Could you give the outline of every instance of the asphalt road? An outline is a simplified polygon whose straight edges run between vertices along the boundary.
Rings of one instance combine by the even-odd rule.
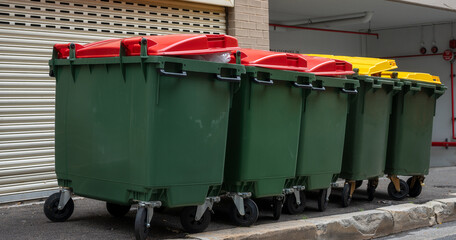
[[[456,240],[456,222],[449,222],[451,223],[446,223],[438,225],[434,225],[433,227],[419,229],[411,231],[393,235],[386,237],[382,238],[378,238],[378,240],[435,240]]]
[[[122,218],[111,217],[106,210],[104,202],[82,198],[76,198],[74,214],[64,223],[56,223],[49,221],[44,215],[42,202],[20,203],[5,205],[0,205],[0,239],[134,239],[134,222],[136,210],[132,208],[128,214]],[[429,176],[425,180],[426,185],[418,198],[408,198],[402,201],[391,201],[386,190],[389,180],[381,178],[373,203],[367,201],[365,183],[356,191],[350,206],[342,209],[340,202],[341,191],[336,189],[332,191],[327,211],[322,213],[317,211],[316,194],[308,194],[307,207],[304,213],[299,215],[282,215],[280,221],[303,219],[367,210],[392,205],[404,203],[423,203],[435,199],[456,197],[456,167],[431,169]],[[179,238],[187,235],[182,230],[177,212],[167,211],[163,213],[156,213],[152,221],[152,228],[151,239]],[[207,231],[229,228],[233,227],[226,216],[222,214],[213,215],[213,220]],[[273,223],[271,212],[263,212],[256,224]]]

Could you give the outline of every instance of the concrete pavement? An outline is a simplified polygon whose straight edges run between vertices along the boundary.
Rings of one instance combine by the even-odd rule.
[[[391,229],[391,233],[401,230],[396,226],[387,222],[392,218],[381,215],[387,210],[374,210],[374,209],[392,206],[391,212],[395,211],[394,206],[398,204],[422,204],[435,199],[450,198],[456,198],[456,180],[456,167],[436,168],[431,170],[422,194],[417,198],[408,198],[399,202],[390,200],[386,190],[389,180],[381,178],[378,190],[375,194],[376,198],[372,203],[366,200],[365,183],[360,189],[356,191],[351,205],[347,208],[340,208],[340,190],[334,190],[327,211],[322,213],[318,212],[315,197],[310,193],[307,203],[308,207],[304,213],[299,215],[283,215],[278,223],[272,220],[269,213],[263,213],[254,228],[234,228],[224,215],[214,215],[212,223],[204,234],[209,237],[219,231],[231,231],[236,233],[255,229],[257,234],[268,229],[290,228],[292,223],[303,224],[300,228],[311,228],[315,226],[321,233],[324,229],[328,234],[315,235],[314,238],[325,239],[339,239],[343,236],[341,228],[333,224],[327,225],[331,219],[343,224],[340,226],[360,226],[361,218],[370,223],[386,223],[378,229]],[[52,223],[44,216],[41,203],[25,205],[24,204],[0,206],[0,239],[79,239],[83,238],[92,239],[134,239],[134,219],[136,211],[132,209],[125,218],[113,218],[107,213],[104,202],[87,199],[76,199],[74,215],[65,223]],[[177,214],[170,212],[166,214],[155,214],[152,224],[151,239],[182,238],[187,236],[181,229]],[[430,218],[432,214],[429,207],[419,207],[417,219]],[[367,233],[366,237],[371,238],[373,230],[368,228],[358,228]],[[428,226],[421,221],[412,222],[411,226]],[[293,230],[296,237],[302,238],[302,232]],[[363,216],[367,213],[369,217],[364,219]],[[286,231],[279,236],[285,236]],[[344,231],[351,227],[344,227]],[[412,205],[407,207],[412,210]],[[349,213],[345,216],[339,215]]]

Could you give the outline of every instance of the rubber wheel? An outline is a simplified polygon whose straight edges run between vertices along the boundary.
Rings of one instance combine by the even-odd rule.
[[[74,203],[72,199],[70,198],[65,206],[62,210],[58,210],[58,206],[60,199],[60,197],[61,193],[59,192],[53,194],[47,198],[44,204],[44,212],[47,218],[52,221],[55,222],[63,222],[67,220],[72,214],[74,210]]]
[[[272,201],[273,221],[274,220],[279,220],[280,218],[283,206],[283,204],[282,200],[276,197],[274,197]]]
[[[413,177],[411,177],[407,180],[407,184],[409,187],[409,196],[412,197],[417,197],[421,194],[422,188],[422,187],[421,183],[417,180],[414,185],[413,187],[410,187]]]
[[[374,193],[375,195],[376,188],[372,186],[368,185],[367,190],[367,200],[369,201],[373,201],[374,197],[375,199]]]
[[[147,227],[147,209],[144,207],[140,207],[137,211],[135,221],[135,236],[137,240],[142,240],[147,239],[148,235],[150,231],[150,228]]]
[[[107,210],[112,216],[117,217],[122,217],[124,216],[130,211],[131,205],[121,205],[113,203],[107,202],[106,203],[106,208]]]
[[[244,227],[248,227],[254,224],[257,220],[259,215],[259,211],[257,206],[255,202],[253,200],[249,199],[244,199],[244,209],[245,213],[244,216],[241,216],[238,211],[237,208],[233,202],[230,212],[230,216],[234,224],[240,226]]]
[[[394,200],[401,200],[405,198],[409,193],[409,189],[408,185],[405,181],[401,180],[400,181],[400,192],[397,192],[395,188],[393,183],[391,181],[390,184],[388,186],[388,193],[390,197]]]
[[[345,183],[344,186],[342,193],[342,205],[343,207],[347,207],[349,206],[351,201],[350,192],[351,184],[349,183]]]
[[[357,180],[355,185],[355,189],[359,189],[357,188],[361,187],[362,183],[363,185],[363,180]]]
[[[211,212],[208,210],[204,213],[200,220],[196,221],[195,219],[197,208],[198,207],[193,206],[191,207],[185,207],[181,212],[180,216],[180,220],[184,230],[189,233],[199,233],[204,231],[209,225],[211,221]]]
[[[323,189],[319,191],[318,200],[318,209],[320,212],[324,212],[327,208],[328,204],[327,197],[327,189]]]
[[[284,205],[284,209],[286,213],[291,214],[298,214],[303,212],[305,208],[306,204],[306,197],[304,191],[301,191],[300,194],[300,199],[301,203],[302,204],[298,205],[296,199],[295,194],[289,194],[286,198]]]

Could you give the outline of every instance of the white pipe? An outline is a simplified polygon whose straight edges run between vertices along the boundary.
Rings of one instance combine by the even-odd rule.
[[[294,26],[300,25],[301,26],[308,26],[315,27],[322,26],[326,27],[340,25],[346,25],[364,23],[370,21],[374,13],[370,11],[369,12],[365,12],[348,14],[331,16],[325,17],[305,19],[304,20],[288,21],[277,22],[278,24]]]

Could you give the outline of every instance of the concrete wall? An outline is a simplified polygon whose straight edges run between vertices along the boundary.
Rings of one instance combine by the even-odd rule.
[[[319,31],[294,29],[277,27],[270,27],[270,34],[271,50],[276,51],[303,53],[337,54],[338,55],[354,55],[361,56],[365,54],[365,37],[360,35],[346,34]]]
[[[374,36],[366,36],[327,32],[275,28],[270,28],[270,33],[271,49],[277,51],[283,51],[305,53],[321,53],[341,55],[382,57],[419,54],[419,49],[421,45],[421,31],[419,27],[414,28],[396,29],[377,31],[373,31],[381,35],[378,39]],[[440,55],[436,56],[401,58],[395,59],[397,63],[402,71],[426,72],[440,76],[441,80],[446,86],[450,87],[450,64],[444,61]],[[433,129],[433,141],[444,141],[452,138],[451,120],[451,94],[449,89],[444,96],[438,99]],[[431,154],[431,166],[445,166],[456,165],[456,148],[432,147]],[[448,42],[451,38],[451,28],[449,23],[445,25],[436,25],[435,30],[435,40],[440,52],[448,48]],[[424,41],[429,54],[433,39],[432,26],[423,27],[424,33]]]
[[[238,39],[239,46],[245,48],[253,48],[265,50],[269,50],[269,27],[268,25],[269,21],[268,0],[236,0],[234,8],[228,8],[228,34],[234,36]]]

